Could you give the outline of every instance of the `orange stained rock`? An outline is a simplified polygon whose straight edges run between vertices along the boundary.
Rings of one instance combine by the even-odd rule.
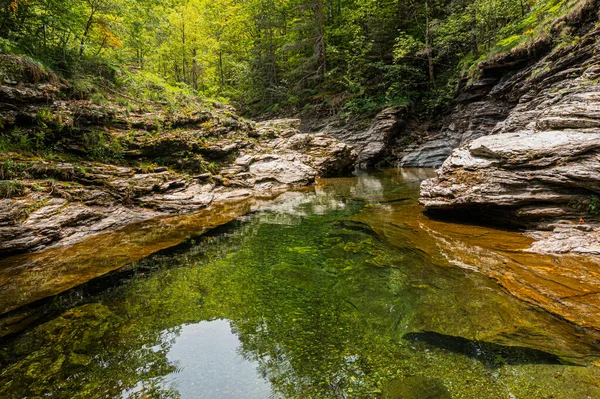
[[[90,236],[73,245],[51,248],[40,252],[13,256],[0,261],[0,315],[27,304],[61,293],[95,278],[159,251],[179,244],[189,237],[203,234],[209,230],[229,222],[246,213],[262,201],[253,197],[245,200],[220,202],[200,211],[183,215],[157,218],[136,223],[114,230]]]
[[[422,209],[415,201],[393,205],[383,204],[366,210],[356,218],[368,223],[379,233],[396,245],[405,246],[407,241],[428,254],[441,265],[448,263],[468,269],[475,270],[493,278],[512,295],[582,327],[600,330],[600,259],[571,254],[549,255],[527,252],[534,240],[520,233],[491,228],[433,220],[422,214]]]

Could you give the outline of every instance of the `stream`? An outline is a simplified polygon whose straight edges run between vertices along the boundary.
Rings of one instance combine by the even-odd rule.
[[[54,296],[36,308],[36,321],[2,339],[0,347],[0,398],[38,398],[253,398],[516,399],[600,399],[600,323],[596,299],[584,297],[596,284],[597,263],[574,256],[549,256],[526,253],[532,239],[515,232],[428,220],[417,203],[419,183],[433,172],[425,170],[385,170],[347,178],[323,179],[312,189],[286,192],[246,214],[210,230],[189,228],[182,242],[149,255],[135,247],[143,256],[94,287]]]

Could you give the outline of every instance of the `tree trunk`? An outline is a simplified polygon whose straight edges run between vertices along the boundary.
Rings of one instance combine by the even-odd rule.
[[[325,77],[327,72],[327,59],[325,38],[324,23],[323,11],[322,0],[317,0],[315,15],[317,23],[319,37],[317,38],[317,42],[315,48],[316,55],[318,60],[320,64],[318,68],[317,73],[322,67],[323,71],[322,76]]]
[[[478,52],[478,47],[477,26],[477,22],[476,17],[477,19],[476,8],[474,7],[472,8],[471,21],[471,32],[472,50],[473,54],[477,54]]]
[[[182,43],[182,82],[187,83],[186,78],[187,80],[186,62],[187,64],[186,51],[186,43],[185,26],[185,22],[183,19],[183,14],[182,17],[181,35]]]
[[[223,56],[222,51],[223,50],[219,49],[219,63],[220,83],[220,92],[222,92],[224,85],[224,79],[223,60]]]
[[[96,53],[95,56],[98,57],[104,48],[107,42],[108,37],[105,35],[103,39],[103,41],[100,47]]]
[[[196,59],[197,55],[197,49],[193,47],[192,54],[193,58],[192,59],[192,83],[194,90],[198,90],[198,68]]]
[[[432,53],[431,32],[429,22],[430,15],[429,14],[429,0],[425,0],[426,32],[426,50],[428,62],[428,66],[430,82],[431,87],[435,87],[435,81],[433,61]]]
[[[278,83],[277,70],[276,65],[276,61],[274,41],[273,37],[274,35],[273,28],[271,25],[269,28],[269,55],[271,67],[272,84],[277,85]]]
[[[85,41],[89,32],[90,29],[93,23],[93,19],[95,14],[96,9],[92,9],[91,13],[86,24],[86,27],[80,41],[80,56],[83,56],[84,52]]]

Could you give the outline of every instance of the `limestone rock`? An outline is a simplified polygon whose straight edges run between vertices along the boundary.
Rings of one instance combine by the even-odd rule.
[[[49,246],[74,243],[86,236],[141,220],[170,214],[196,211],[218,202],[238,200],[252,196],[264,197],[275,191],[312,184],[317,176],[328,176],[351,173],[358,155],[351,147],[330,136],[319,134],[299,134],[299,121],[289,120],[270,121],[263,125],[247,125],[232,118],[213,122],[222,123],[226,130],[219,128],[209,131],[197,126],[150,135],[145,131],[127,130],[121,144],[127,148],[126,153],[135,150],[135,158],[159,160],[181,168],[177,171],[164,166],[132,167],[81,161],[74,163],[23,157],[12,154],[0,155],[0,161],[9,163],[22,172],[25,187],[23,194],[14,198],[0,199],[0,256],[22,252],[39,250]],[[253,140],[246,137],[247,129],[260,131]],[[121,130],[117,130],[112,137],[118,141]],[[207,165],[212,168],[212,172],[205,172]],[[204,171],[198,175],[189,172]]]
[[[482,77],[474,82],[463,80],[453,104],[447,114],[440,117],[442,127],[435,125],[423,132],[406,132],[414,141],[409,147],[404,140],[397,141],[390,150],[396,157],[396,165],[404,167],[439,167],[455,148],[461,147],[482,136],[511,131],[530,131],[534,128],[545,130],[598,127],[598,107],[587,102],[583,108],[572,107],[562,98],[570,93],[577,93],[579,106],[586,102],[580,100],[598,95],[587,93],[586,87],[598,77],[599,59],[597,52],[598,30],[596,26],[600,4],[597,0],[590,0],[581,4],[579,8],[556,21],[551,34],[540,38],[527,46],[521,46],[510,52],[498,55],[478,65]],[[564,29],[574,31],[581,39],[571,45],[562,45],[558,42]],[[551,115],[544,115],[545,108],[560,102],[564,106],[554,108]]]
[[[306,185],[314,181],[317,174],[315,170],[299,161],[293,159],[289,160],[279,156],[267,155],[260,158],[249,167],[249,171],[254,177],[257,183],[272,182],[285,185],[299,186]]]
[[[495,86],[487,96],[518,100],[505,119],[488,128],[486,135],[469,142],[454,150],[439,170],[436,178],[423,182],[421,188],[421,202],[430,213],[441,216],[475,217],[488,223],[498,223],[553,232],[548,234],[536,233],[542,239],[531,248],[539,252],[562,252],[599,253],[597,231],[599,222],[595,203],[600,195],[600,72],[600,56],[596,50],[600,30],[596,29],[583,38],[579,43],[556,50],[534,64],[506,78]],[[592,223],[588,231],[577,230],[576,225]],[[566,220],[569,226],[556,224],[557,220]]]
[[[319,133],[334,137],[346,144],[350,145],[358,154],[357,162],[359,166],[364,167],[374,166],[383,161],[392,142],[400,135],[405,124],[406,107],[390,107],[385,109],[375,116],[370,125],[364,125],[353,120],[345,121],[340,120],[338,116],[326,120],[322,125],[316,126],[311,126],[309,130]]]

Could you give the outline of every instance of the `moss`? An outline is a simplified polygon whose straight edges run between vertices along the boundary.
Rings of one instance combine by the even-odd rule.
[[[57,76],[40,63],[26,56],[4,55],[0,55],[0,80],[7,80],[32,83],[49,82],[56,82],[59,80]]]
[[[440,380],[434,378],[422,377],[407,377],[405,378],[392,380],[386,385],[383,396],[383,399],[452,399],[451,395]]]
[[[27,177],[26,169],[27,169],[26,164],[16,161],[11,158],[0,159],[0,179],[5,180],[18,179]]]
[[[49,201],[49,198],[45,198],[38,200],[31,203],[26,206],[20,210],[18,214],[16,219],[20,221],[23,221],[27,219],[31,214],[47,205]]]
[[[545,65],[534,69],[531,73],[529,79],[537,79],[551,70],[551,65],[549,64],[545,64]]]
[[[511,49],[515,47],[521,40],[521,35],[513,35],[501,40],[497,41],[497,46],[503,49]]]
[[[499,33],[499,39],[489,48],[484,50],[479,58],[466,67],[470,77],[475,77],[480,63],[493,64],[495,59],[505,57],[511,54],[530,53],[541,47],[545,47],[547,42],[549,49],[556,49],[578,43],[579,37],[572,36],[570,25],[575,25],[580,22],[577,15],[591,3],[583,1],[554,0],[554,1],[536,2],[531,11],[518,20],[502,28]]]

